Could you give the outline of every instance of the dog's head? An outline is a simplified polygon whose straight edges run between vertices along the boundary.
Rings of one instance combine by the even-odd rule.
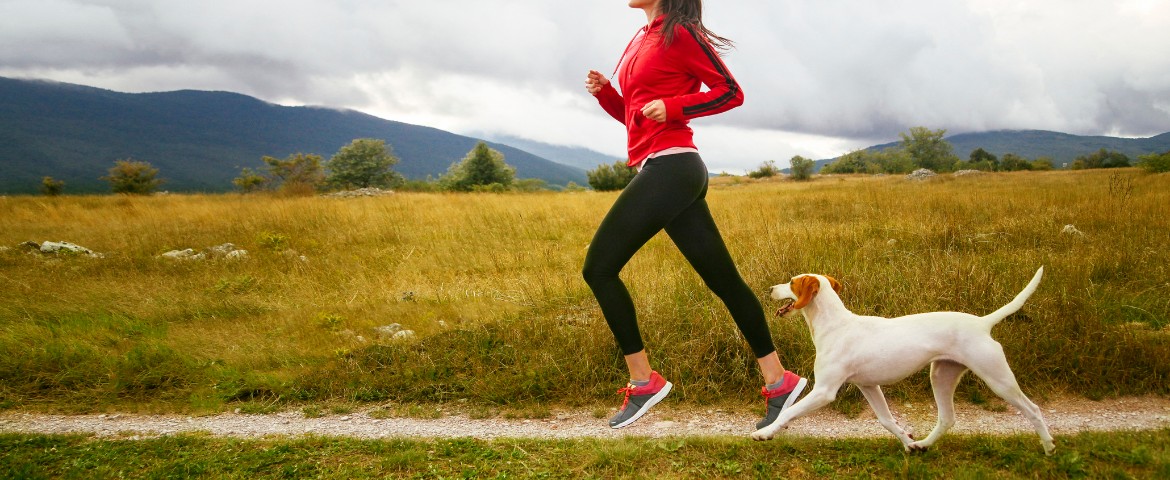
[[[835,279],[828,276],[812,274],[804,274],[793,277],[789,283],[772,286],[770,290],[770,296],[774,299],[782,301],[789,300],[777,310],[777,316],[784,316],[793,310],[805,308],[817,295],[823,282],[827,283],[837,293],[842,292],[842,285]]]

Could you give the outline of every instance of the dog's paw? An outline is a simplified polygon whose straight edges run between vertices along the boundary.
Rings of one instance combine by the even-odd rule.
[[[921,444],[920,442],[915,442],[905,446],[905,450],[910,453],[922,453],[927,451],[929,447]]]
[[[771,440],[775,435],[775,430],[765,427],[754,432],[750,435],[753,440],[758,441],[764,441]]]

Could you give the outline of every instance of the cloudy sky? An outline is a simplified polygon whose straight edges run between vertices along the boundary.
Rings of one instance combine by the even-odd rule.
[[[317,105],[352,108],[385,118],[475,135],[512,135],[555,144],[583,146],[616,156],[624,154],[624,128],[603,113],[582,86],[588,68],[611,73],[625,44],[646,21],[641,11],[628,8],[625,0],[200,0],[0,0],[0,76],[49,79],[130,92],[190,89],[235,91],[285,105]],[[740,173],[771,159],[784,166],[793,154],[822,159],[892,139],[914,125],[955,133],[999,129],[1044,129],[1079,134],[1143,137],[1170,131],[1170,0],[710,0],[705,3],[705,25],[738,44],[724,59],[744,88],[747,103],[734,111],[692,122],[699,147],[712,170]]]

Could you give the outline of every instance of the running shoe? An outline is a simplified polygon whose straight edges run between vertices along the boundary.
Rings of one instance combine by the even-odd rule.
[[[765,398],[767,407],[765,418],[756,424],[757,431],[770,425],[778,418],[783,411],[791,406],[796,401],[807,385],[807,380],[789,371],[785,371],[782,385],[772,390],[768,390],[766,386],[762,388],[761,393]]]
[[[649,384],[645,386],[636,386],[629,384],[623,388],[619,389],[617,393],[625,393],[625,399],[617,414],[609,420],[610,427],[615,429],[622,428],[631,424],[640,418],[651,408],[667,396],[672,388],[672,383],[668,382],[657,371],[652,371]]]

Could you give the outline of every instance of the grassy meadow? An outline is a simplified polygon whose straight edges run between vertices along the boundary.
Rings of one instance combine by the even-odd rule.
[[[625,377],[620,354],[579,271],[592,234],[617,193],[581,193],[457,194],[411,193],[352,199],[231,195],[0,197],[0,281],[0,408],[48,411],[262,411],[316,403],[412,405],[451,404],[480,409],[614,408]],[[1027,172],[939,178],[917,183],[898,177],[817,177],[813,182],[754,182],[739,178],[714,178],[708,200],[742,273],[763,299],[765,288],[805,272],[826,273],[844,282],[843,299],[856,313],[892,316],[944,309],[986,314],[1009,301],[1043,264],[1046,278],[1025,308],[994,329],[1026,393],[1039,401],[1051,395],[1106,396],[1170,393],[1170,176],[1130,171]],[[756,405],[760,382],[752,356],[722,304],[705,287],[664,234],[644,247],[622,274],[634,297],[653,364],[678,388],[670,401],[688,405]],[[805,324],[796,316],[769,319],[787,368],[811,376],[814,352]],[[209,247],[227,242],[249,251],[249,258],[178,261],[157,258],[166,250]],[[70,241],[104,254],[104,258],[29,254],[18,243]],[[926,373],[885,390],[891,398],[930,399]],[[983,402],[993,395],[971,376],[960,385],[961,401]],[[390,339],[376,329],[395,323],[416,333],[409,339]],[[859,393],[846,389],[837,406],[858,405]],[[1084,234],[1061,233],[1070,224]]]

